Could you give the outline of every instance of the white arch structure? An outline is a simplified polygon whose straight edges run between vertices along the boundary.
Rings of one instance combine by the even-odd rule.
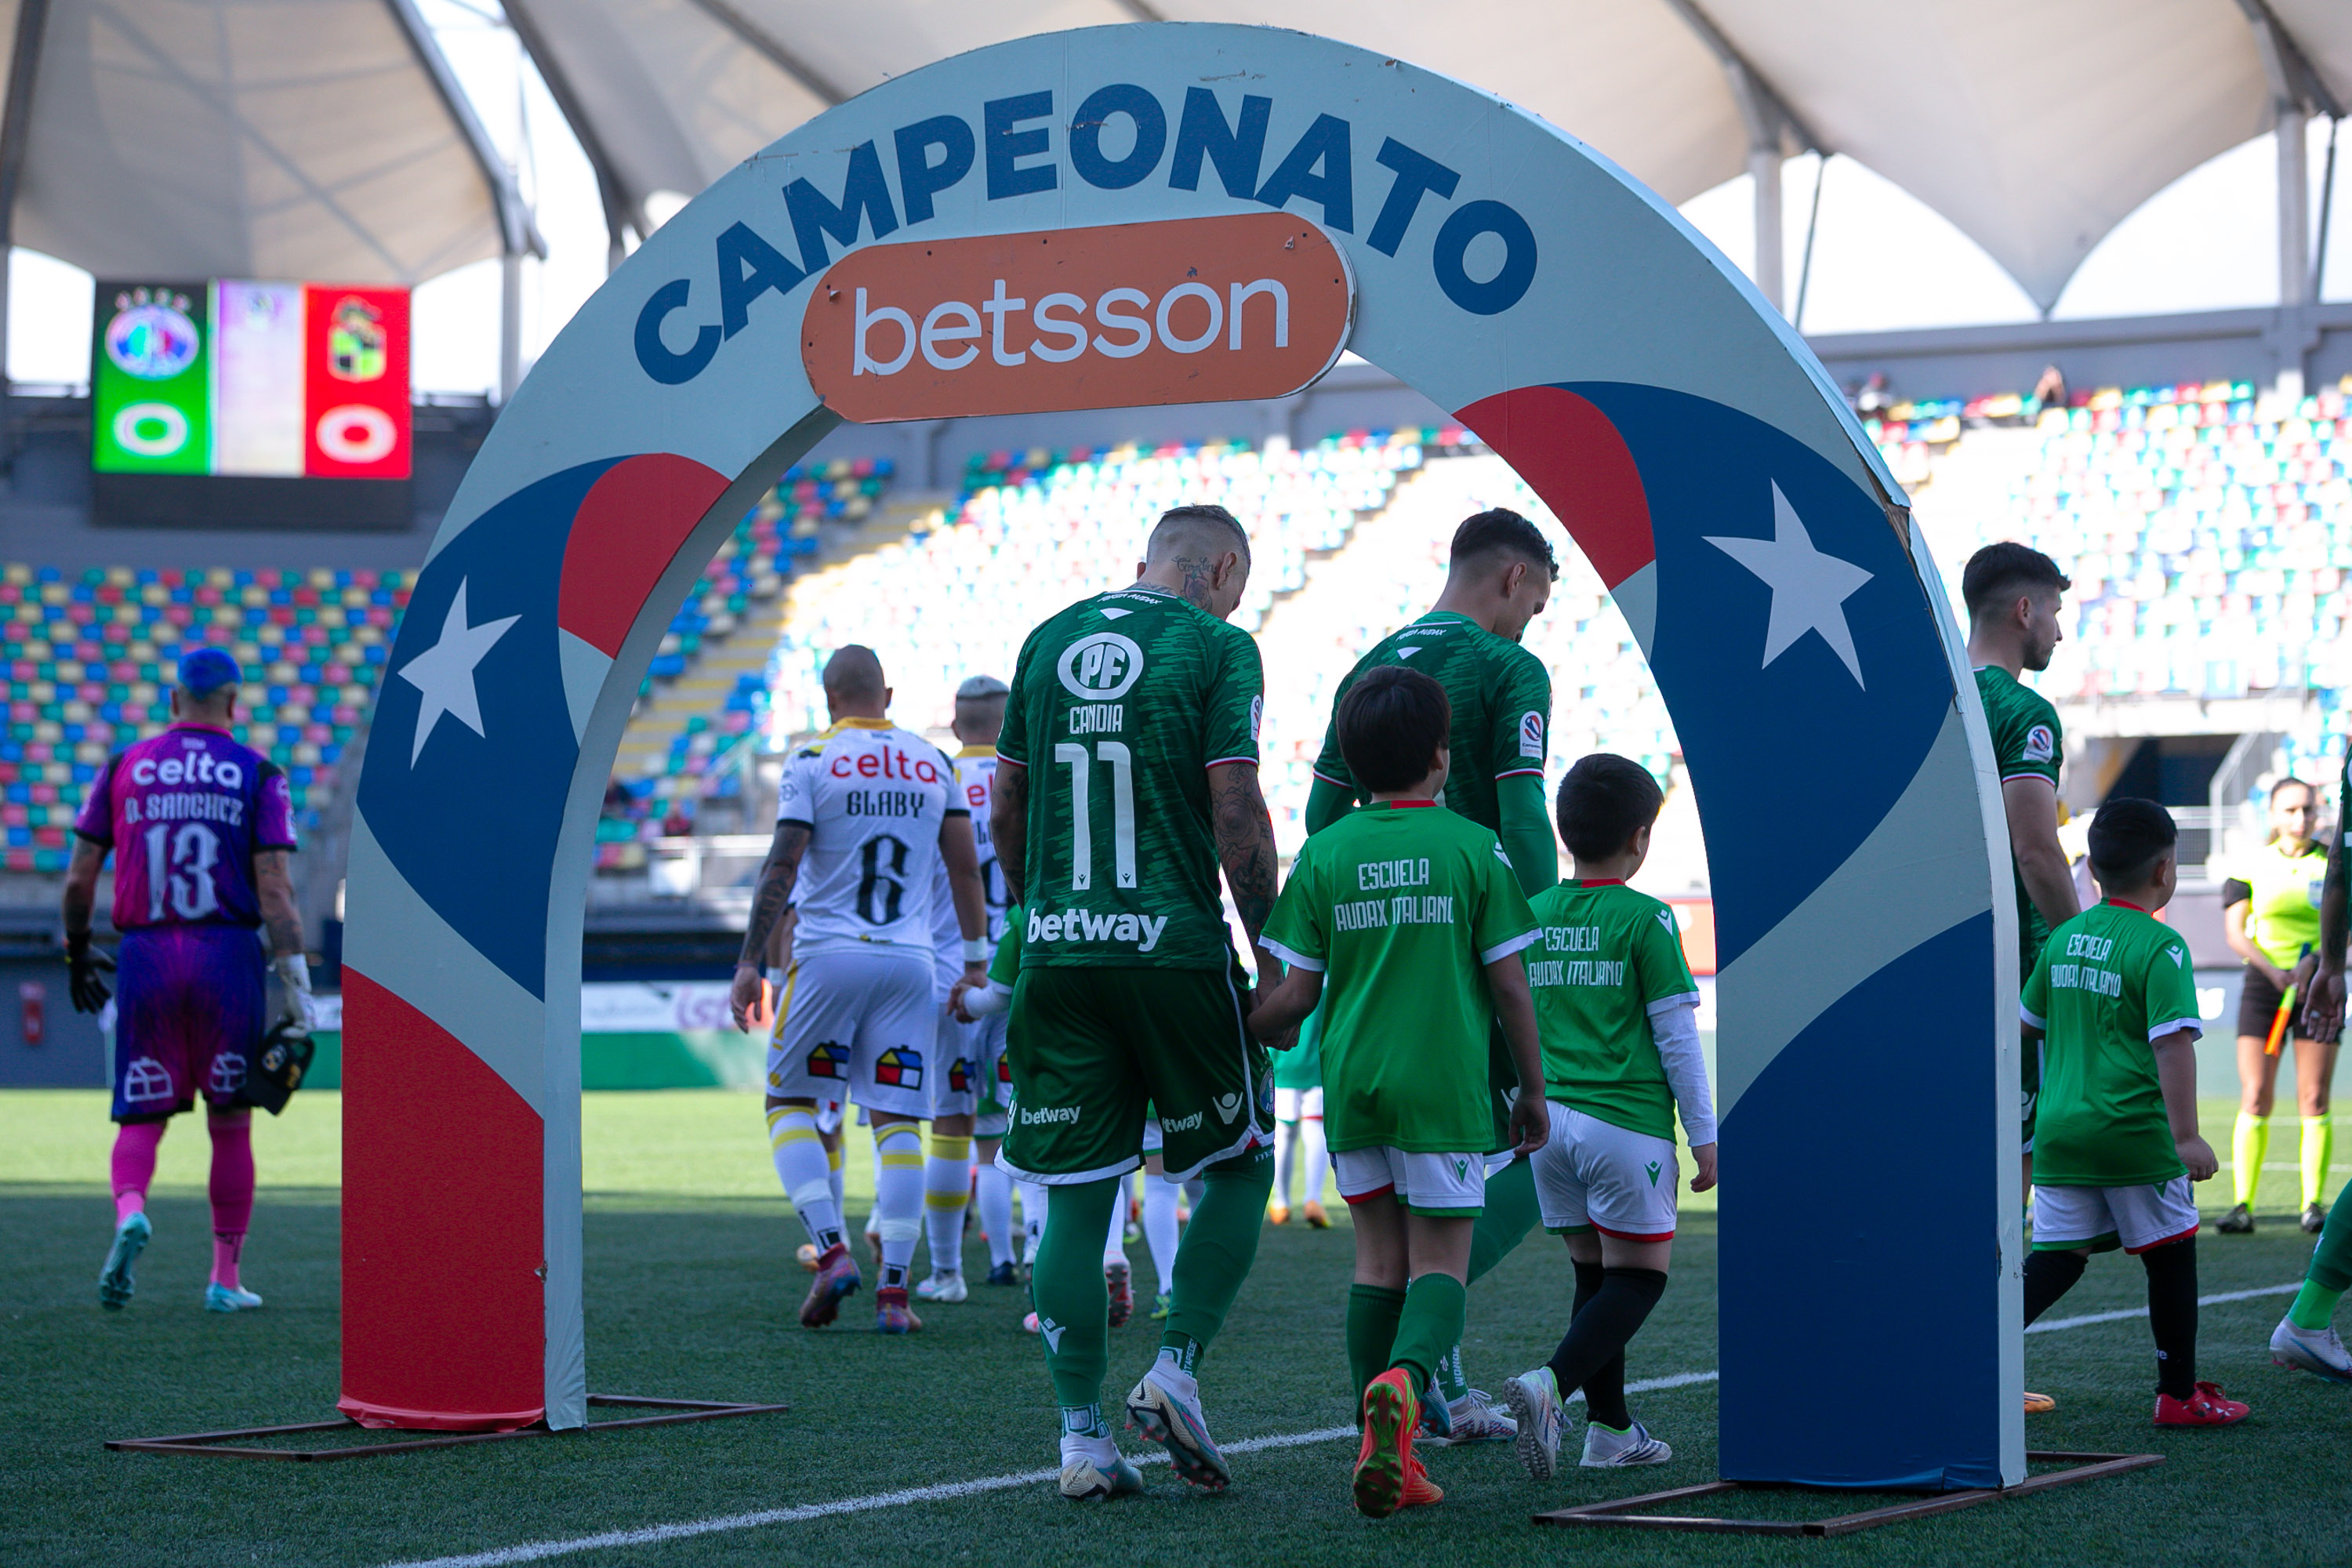
[[[583,1422],[578,1004],[583,900],[593,824],[623,725],[661,632],[724,531],[837,418],[813,394],[800,351],[803,310],[831,264],[866,247],[1280,210],[1315,224],[1344,254],[1358,292],[1350,346],[1460,416],[1509,461],[1572,531],[1635,627],[1682,737],[1706,826],[1719,932],[1723,1474],[1731,1479],[1931,1488],[2000,1485],[2022,1478],[2014,924],[1986,732],[1955,628],[1902,494],[1805,347],[1745,279],[1656,196],[1576,141],[1488,94],[1386,58],[1304,34],[1216,25],[1140,25],[1034,37],[938,62],[835,107],[720,178],[626,260],[540,361],[472,466],[421,574],[383,684],[352,833],[346,972],[343,1407],[374,1424],[463,1428]],[[1937,1356],[1849,1376],[1855,1337],[1898,1317]],[[1784,1391],[1835,1384],[1835,1408]]]

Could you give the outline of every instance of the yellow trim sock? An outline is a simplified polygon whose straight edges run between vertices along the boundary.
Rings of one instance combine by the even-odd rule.
[[[2332,1158],[2333,1136],[2333,1118],[2329,1115],[2302,1118],[2301,1163],[2303,1205],[2307,1207],[2323,1203],[2327,1176]]]
[[[934,1274],[961,1274],[963,1230],[971,1188],[971,1141],[970,1137],[932,1134],[925,1173],[925,1228]]]
[[[875,1139],[878,1163],[874,1225],[881,1238],[883,1288],[904,1288],[922,1227],[923,1158],[919,1126],[912,1122],[893,1122],[876,1129]]]
[[[2258,1118],[2241,1110],[2236,1119],[2232,1141],[2234,1203],[2251,1206],[2255,1201],[2267,1149],[2269,1129],[2267,1118]]]

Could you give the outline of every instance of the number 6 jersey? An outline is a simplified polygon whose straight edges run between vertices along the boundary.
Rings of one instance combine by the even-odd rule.
[[[254,873],[255,851],[295,848],[289,780],[278,767],[217,728],[184,723],[134,744],[108,760],[76,818],[75,832],[87,841],[116,851],[112,921],[118,931],[171,925],[226,924],[255,928],[261,924]]]
[[[846,719],[788,758],[780,788],[779,822],[807,825],[813,836],[801,863],[794,896],[798,920],[793,944],[796,953],[819,952],[854,942],[904,944],[928,959],[932,944],[931,901],[940,826],[945,816],[969,816],[952,765],[933,743],[885,720]]]

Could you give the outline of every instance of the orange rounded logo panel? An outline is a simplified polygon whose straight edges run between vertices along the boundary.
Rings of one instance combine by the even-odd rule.
[[[1278,211],[870,247],[841,258],[813,291],[803,318],[803,352],[810,384],[830,410],[864,423],[1278,397],[1304,389],[1339,360],[1353,321],[1355,280],[1345,257],[1313,223]]]

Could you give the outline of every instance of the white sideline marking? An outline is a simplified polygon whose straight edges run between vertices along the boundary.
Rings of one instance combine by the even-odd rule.
[[[2024,1331],[2028,1333],[2048,1332],[2105,1322],[2144,1318],[2149,1314],[2144,1307],[2083,1315],[2057,1320],[2047,1320],[2032,1324]],[[2200,1297],[2198,1304],[2201,1307],[2296,1292],[2303,1281],[2293,1283]]]
[[[798,1506],[730,1515],[673,1524],[614,1531],[591,1536],[532,1542],[480,1552],[388,1564],[385,1568],[500,1568],[602,1549],[657,1544],[674,1541],[987,1493],[1057,1480],[1057,1470],[1041,1469]],[[1333,1427],[1245,1439],[1223,1446],[1228,1454],[1266,1451],[1354,1437],[1354,1426]],[[1719,1381],[1719,1372],[1709,1369],[1628,1383],[1627,1394],[1654,1392]],[[2147,1316],[2145,1308],[2037,1322],[2027,1332],[2047,1332]],[[2201,1297],[2200,1307],[2294,1292],[2300,1282]],[[1139,1467],[1168,1463],[1165,1452],[1129,1457]],[[1580,1389],[1566,1401],[1571,1405],[1584,1397]]]

